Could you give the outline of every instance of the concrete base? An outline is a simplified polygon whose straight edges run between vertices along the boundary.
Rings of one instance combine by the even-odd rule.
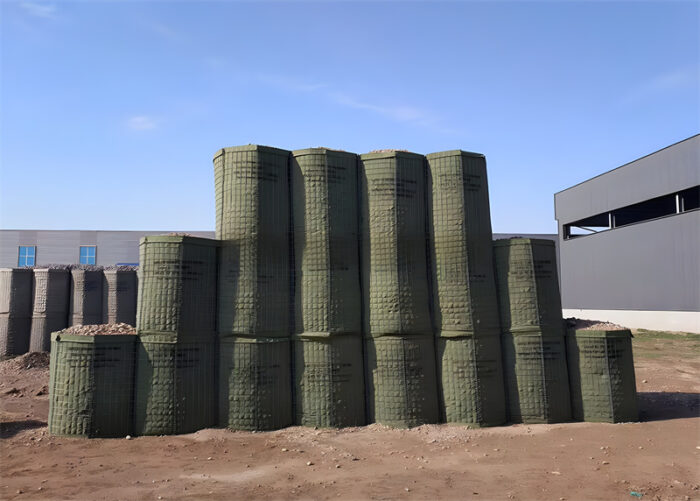
[[[582,309],[563,309],[563,316],[592,320],[607,321],[631,328],[640,328],[652,330],[677,331],[685,332],[700,333],[700,312],[694,311],[654,311],[632,310],[604,310]]]

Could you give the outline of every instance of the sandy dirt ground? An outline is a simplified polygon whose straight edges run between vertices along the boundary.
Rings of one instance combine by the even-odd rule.
[[[187,435],[125,439],[68,439],[49,436],[46,425],[48,410],[48,370],[38,357],[22,357],[0,362],[1,500],[284,500],[324,499],[475,500],[628,500],[700,500],[700,336],[637,332],[633,343],[642,422],[619,424],[574,423],[551,425],[518,425],[486,429],[470,429],[461,426],[433,425],[398,431],[377,425],[343,430],[319,430],[297,427],[274,432],[248,433],[210,429]]]

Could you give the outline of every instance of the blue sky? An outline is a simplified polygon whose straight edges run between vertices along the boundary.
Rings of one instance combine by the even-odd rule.
[[[223,146],[257,143],[292,149],[323,145],[361,153],[380,148],[399,148],[425,153],[457,148],[484,153],[488,161],[492,219],[494,232],[555,232],[553,193],[697,133],[700,129],[700,2],[684,2],[288,2],[120,2],[6,1],[1,2],[0,223],[1,228],[62,229],[206,230],[215,227],[212,155]]]

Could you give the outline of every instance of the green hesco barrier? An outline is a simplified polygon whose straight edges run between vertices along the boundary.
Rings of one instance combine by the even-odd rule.
[[[286,427],[292,424],[291,344],[289,339],[229,337],[220,339],[219,348],[219,425],[236,430],[258,431],[273,430]]]
[[[19,317],[30,318],[32,314],[32,294],[33,274],[32,269],[24,268],[5,268],[0,270],[0,314],[7,314]]]
[[[70,325],[90,325],[102,323],[102,303],[103,273],[102,269],[96,268],[87,269],[73,268],[71,271],[71,290],[69,316],[70,321]]]
[[[32,295],[33,273],[31,269],[23,268],[0,269],[0,356],[17,355],[27,353],[29,346],[32,311]]]
[[[368,421],[396,427],[406,428],[432,423],[437,423],[439,419],[435,357],[434,336],[388,336],[365,339],[366,375],[366,386]]]
[[[28,352],[32,319],[31,317],[17,317],[11,314],[0,314],[0,356],[20,355]]]
[[[449,423],[463,423],[475,426],[493,426],[502,424],[507,420],[500,340],[500,336],[475,337],[446,337],[437,339],[437,359],[441,414],[443,419]]]
[[[296,338],[294,342],[295,423],[299,425],[317,427],[337,427],[360,426],[365,424],[365,398],[362,338],[361,334],[351,335],[340,335],[333,334],[325,336],[305,336]]]
[[[49,351],[51,344],[51,333],[62,330],[68,326],[68,314],[70,299],[70,272],[67,268],[34,269],[34,287],[33,308],[29,349],[33,352]]]
[[[631,334],[629,330],[604,331],[588,330],[577,330],[567,332],[567,350],[573,418],[577,420],[605,422],[626,422],[639,420],[636,397],[636,384],[632,351]]]
[[[427,237],[425,179],[425,159],[422,155],[395,151],[365,154],[360,157],[361,268],[364,318],[364,332],[365,336],[400,335],[424,335],[433,333],[429,309],[430,298],[427,266],[426,243]]]
[[[508,332],[504,333],[501,340],[503,357],[507,407],[510,421],[528,423],[552,423],[569,421],[571,417],[571,406],[566,356],[565,337],[556,329],[552,331]]]
[[[291,334],[291,263],[289,151],[261,146],[250,145],[221,149],[214,157],[216,201],[216,235],[221,241],[218,304],[218,328],[220,337],[234,336],[287,337]]]
[[[437,336],[464,332],[480,336],[500,336],[500,326],[496,288],[493,268],[492,237],[485,156],[479,154],[456,150],[427,155],[430,241],[433,291],[434,319]]]
[[[556,254],[554,241],[537,239],[514,238],[494,241],[494,250],[497,287],[498,291],[502,331],[530,330],[547,327],[563,329],[562,309],[557,276]]]
[[[54,435],[92,437],[123,437],[131,433],[133,394],[135,345],[136,335],[99,335],[95,336],[67,335],[57,331],[51,337],[50,375],[49,390],[50,401],[48,423],[49,432]]]
[[[350,153],[318,148],[294,151],[291,168],[295,258],[295,333],[360,333],[362,328],[359,265],[358,228],[357,155]]]
[[[134,430],[136,435],[163,435],[189,433],[215,425],[216,386],[215,371],[216,341],[192,342],[151,342],[142,340],[137,345],[137,358],[135,384]]]
[[[125,323],[134,326],[136,322],[137,291],[138,283],[136,269],[113,269],[111,270],[104,270],[103,295],[103,318],[102,323],[108,324],[113,323]]]
[[[162,340],[205,341],[215,339],[217,268],[217,255],[218,241],[209,239],[183,236],[148,236],[141,239],[140,248],[139,289],[137,311],[137,327],[140,337],[145,340]]]

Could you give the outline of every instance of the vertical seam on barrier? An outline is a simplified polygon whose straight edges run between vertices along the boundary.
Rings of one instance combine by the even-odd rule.
[[[475,336],[471,338],[473,349],[473,357],[472,370],[475,383],[476,402],[475,415],[477,422],[481,425],[482,419],[481,390],[479,375],[477,365],[479,357],[477,340]],[[469,340],[465,338],[465,340]]]
[[[330,322],[332,298],[332,288],[331,283],[333,276],[331,261],[331,205],[329,183],[329,179],[328,152],[325,152],[323,156],[324,160],[326,201],[325,208],[326,228],[326,263],[328,270],[328,275],[326,281],[327,295],[325,308],[326,312],[325,327],[330,328]]]
[[[535,261],[534,243],[531,239],[527,247],[527,251],[529,255],[532,273],[532,284],[533,288],[534,296],[535,315],[536,325],[541,327],[540,321],[538,280],[537,275]]]
[[[544,336],[542,332],[539,336],[540,342],[540,361],[542,373],[541,374],[542,391],[544,408],[543,409],[544,413],[545,421],[548,422],[550,418],[548,393],[546,371],[545,355],[544,344]]]
[[[606,334],[603,338],[605,349],[605,363],[608,382],[607,383],[610,407],[610,412],[613,422],[615,422],[615,413],[612,393],[612,382],[610,372],[610,361],[608,349],[608,338]]]
[[[398,333],[403,334],[403,323],[401,289],[401,275],[400,236],[398,221],[399,200],[398,191],[398,171],[399,163],[398,154],[394,153],[393,160],[394,181],[393,186],[393,206],[395,241],[395,247],[394,249],[396,261],[396,280],[397,292],[398,322]]]

